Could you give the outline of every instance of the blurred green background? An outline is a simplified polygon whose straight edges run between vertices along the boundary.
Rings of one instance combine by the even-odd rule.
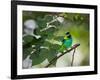
[[[58,53],[57,52],[60,47],[61,42],[63,38],[63,37],[68,30],[71,34],[73,39],[73,45],[77,43],[80,43],[80,45],[76,50],[74,62],[73,66],[89,66],[89,34],[89,14],[75,13],[61,13],[41,12],[27,11],[23,11],[23,25],[25,21],[28,20],[32,19],[36,21],[36,22],[39,27],[35,30],[35,34],[40,35],[41,35],[41,38],[39,39],[37,39],[31,36],[26,36],[22,39],[24,40],[23,45],[23,61],[33,50],[32,45],[36,45],[35,49],[37,50],[32,54],[31,55],[30,59],[32,60],[32,67],[35,68],[41,68],[48,64]],[[62,57],[58,60],[53,63],[50,67],[65,67],[70,66],[71,62],[72,54],[73,51],[71,51],[71,52]],[[56,26],[56,28],[50,28],[45,31],[41,32],[40,30],[46,27],[46,23],[52,20],[54,16],[60,16],[64,18],[64,20],[61,24],[59,21],[56,21],[50,24]],[[44,46],[48,47],[48,49],[42,49],[39,47]],[[23,28],[24,30],[24,25]]]

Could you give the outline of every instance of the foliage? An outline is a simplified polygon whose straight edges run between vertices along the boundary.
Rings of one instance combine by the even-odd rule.
[[[80,64],[82,66],[89,65],[89,16],[88,14],[72,13],[58,13],[42,12],[25,11],[23,11],[23,25],[25,21],[29,19],[32,19],[36,21],[39,27],[35,30],[35,34],[40,35],[41,35],[41,38],[39,39],[34,38],[36,37],[30,36],[26,36],[22,39],[24,40],[23,45],[23,60],[35,49],[37,50],[32,54],[31,55],[32,62],[32,66],[37,65],[41,63],[46,59],[49,61],[50,61],[58,54],[57,52],[60,47],[61,42],[63,38],[63,37],[68,30],[71,34],[73,38],[73,44],[78,42],[79,43],[81,44],[80,48],[78,49],[82,55],[83,56],[82,60]],[[47,22],[51,21],[51,19],[52,21],[54,16],[62,16],[64,18],[64,22],[63,23],[59,23],[58,21],[53,22],[51,25],[55,25],[57,27],[55,28],[50,28],[45,31],[41,32],[40,30],[46,27]],[[48,49],[43,49],[39,47],[44,46],[48,47]],[[37,46],[34,48],[31,46],[33,45]],[[55,66],[56,63],[55,63],[51,66]]]

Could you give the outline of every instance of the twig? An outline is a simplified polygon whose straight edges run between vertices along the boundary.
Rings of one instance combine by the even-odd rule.
[[[45,66],[46,69],[48,67],[52,64],[58,59],[62,56],[71,51],[74,49],[76,49],[79,45],[80,47],[80,44],[76,44],[74,45],[73,45],[71,49],[70,49],[65,52],[64,52],[60,55],[55,57],[50,61],[48,65]]]
[[[72,56],[71,66],[73,66],[74,58],[75,52],[75,48]]]

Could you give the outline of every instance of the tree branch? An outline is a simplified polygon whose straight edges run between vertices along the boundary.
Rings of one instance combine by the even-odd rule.
[[[74,59],[75,51],[76,50],[75,48],[72,56],[71,66],[73,66]]]
[[[74,49],[76,49],[79,45],[80,47],[80,44],[76,44],[74,45],[68,50],[67,50],[61,54],[62,55],[57,56],[50,61],[48,65],[45,66],[46,69],[48,67],[52,64],[58,59],[62,56],[71,51]]]

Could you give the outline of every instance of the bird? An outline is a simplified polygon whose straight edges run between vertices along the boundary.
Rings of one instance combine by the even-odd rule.
[[[68,50],[68,48],[71,48],[73,40],[71,35],[70,32],[66,32],[66,33],[62,41],[62,43],[60,49],[58,51],[62,53],[63,53],[64,50]]]

